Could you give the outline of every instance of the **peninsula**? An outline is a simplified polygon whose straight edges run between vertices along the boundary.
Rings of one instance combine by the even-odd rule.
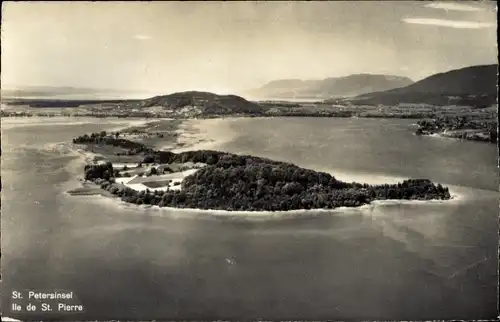
[[[100,194],[117,197],[126,202],[164,207],[206,209],[236,211],[282,211],[306,209],[331,209],[339,207],[356,207],[367,204],[375,200],[397,199],[406,200],[429,200],[434,199],[445,200],[451,198],[448,188],[425,179],[409,179],[396,184],[373,185],[343,182],[328,173],[305,169],[293,164],[249,155],[240,155],[210,150],[189,151],[179,153],[157,150],[138,142],[121,137],[120,133],[109,133],[102,132],[78,137],[73,140],[74,144],[87,151],[100,151],[101,157],[85,165],[84,170],[85,187],[71,191],[72,195],[87,194]]]

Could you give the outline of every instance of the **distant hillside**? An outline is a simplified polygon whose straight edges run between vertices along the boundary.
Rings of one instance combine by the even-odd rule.
[[[247,91],[246,95],[250,97],[258,99],[275,98],[287,99],[288,98],[304,98],[323,99],[342,96],[355,96],[361,94],[392,89],[406,86],[413,83],[411,79],[404,77],[389,75],[358,74],[342,77],[328,78],[320,80],[311,80],[289,79],[279,80],[273,81],[257,89]]]
[[[169,95],[157,96],[142,101],[138,106],[144,108],[159,107],[172,110],[177,113],[199,115],[212,115],[216,114],[220,115],[239,114],[260,114],[264,111],[263,107],[255,103],[250,102],[241,97],[234,95],[219,95],[208,92],[188,91],[175,93]]]
[[[83,94],[102,93],[108,90],[85,88],[79,88],[64,86],[59,87],[57,86],[22,86],[20,87],[9,87],[1,89],[2,96],[7,97],[21,97],[44,96],[69,95],[79,94]]]
[[[355,104],[372,105],[395,105],[401,103],[415,103],[435,105],[470,105],[478,107],[490,105],[496,103],[497,93],[497,77],[498,65],[488,65],[474,66],[450,71],[433,75],[415,83],[405,87],[396,89],[365,94],[346,100]]]

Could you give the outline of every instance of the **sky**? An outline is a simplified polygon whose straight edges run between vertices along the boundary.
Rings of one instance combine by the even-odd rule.
[[[163,93],[186,90],[206,90],[222,94],[258,87],[271,80],[296,78],[305,79],[317,79],[361,73],[386,74],[405,76],[418,80],[435,73],[468,66],[497,63],[496,20],[496,2],[477,2],[347,1],[307,2],[70,2],[4,2],[2,6],[1,39],[1,75],[2,87],[33,85],[82,87],[108,89],[153,91]]]

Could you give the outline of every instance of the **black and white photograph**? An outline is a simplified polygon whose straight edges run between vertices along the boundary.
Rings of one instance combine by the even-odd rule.
[[[375,321],[498,320],[499,250],[499,196],[497,2],[489,1],[3,1],[1,15],[1,269],[0,296],[2,321]]]

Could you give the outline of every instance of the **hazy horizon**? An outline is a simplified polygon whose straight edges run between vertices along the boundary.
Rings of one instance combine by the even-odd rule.
[[[257,87],[276,79],[319,79],[357,74],[384,74],[404,76],[416,81],[436,73],[476,65],[497,64],[496,15],[496,2],[388,2],[250,2],[44,2],[2,2],[2,87],[37,86],[52,86],[157,92],[172,92],[186,90],[201,90],[222,93],[236,92]]]

